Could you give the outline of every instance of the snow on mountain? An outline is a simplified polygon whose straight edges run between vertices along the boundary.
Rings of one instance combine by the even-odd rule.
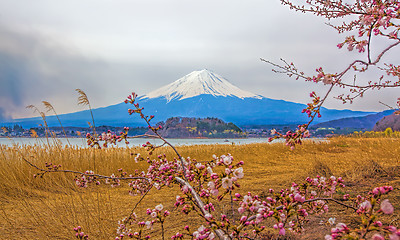
[[[203,118],[210,117],[214,117],[239,125],[270,125],[301,124],[309,121],[308,115],[300,113],[307,105],[281,100],[277,100],[264,97],[242,90],[228,82],[226,79],[208,70],[202,70],[200,71],[195,71],[172,83],[138,98],[137,101],[143,107],[146,114],[155,115],[154,122],[164,121],[171,117],[198,117]],[[128,109],[133,107],[123,102],[117,104],[95,109],[93,109],[93,114],[96,120],[96,125],[123,126],[144,126],[143,120],[135,114],[136,116],[129,117]],[[338,110],[321,108],[322,118],[316,119],[314,123],[333,120],[348,117],[356,117],[365,116],[373,113],[345,110]],[[59,115],[59,117],[64,126],[87,126],[87,121],[91,120],[91,113],[87,110],[83,111]],[[19,124],[25,127],[35,127],[42,122],[42,118],[28,118],[24,119],[15,119],[9,124]],[[45,118],[49,126],[58,126],[58,119],[54,116],[49,116]]]
[[[261,99],[262,97],[247,91],[242,90],[235,86],[219,75],[212,72],[206,69],[198,71],[194,71],[172,83],[151,92],[144,96],[143,95],[143,99],[148,98],[154,98],[165,97],[168,102],[172,100],[180,100],[204,94],[207,94],[215,96],[234,96],[242,99],[247,98],[252,98]]]

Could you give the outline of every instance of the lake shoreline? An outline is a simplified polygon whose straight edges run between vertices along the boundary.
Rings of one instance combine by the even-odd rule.
[[[269,143],[267,138],[200,138],[191,139],[171,138],[165,139],[170,143],[175,146],[182,146],[205,145],[241,145],[257,143],[265,143],[269,144],[278,143],[283,143],[286,139],[279,139],[272,141],[274,142]],[[69,145],[83,148],[88,147],[86,138],[59,138],[55,139],[49,138],[14,138],[10,139],[4,138],[0,138],[0,145],[13,146],[14,144],[23,145],[46,145],[50,142],[50,145],[55,145],[55,143],[65,146]],[[155,145],[155,146],[163,144],[163,141],[157,138],[128,138],[128,145],[123,141],[116,144],[109,144],[109,147],[136,147],[141,146],[148,141]],[[308,140],[318,142],[329,141],[325,138],[309,138]]]

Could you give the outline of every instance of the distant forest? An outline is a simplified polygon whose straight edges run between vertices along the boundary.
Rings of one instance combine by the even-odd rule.
[[[162,125],[162,129],[158,132],[164,137],[175,138],[233,138],[247,137],[246,133],[243,132],[239,127],[232,123],[226,123],[222,120],[217,118],[199,118],[177,117],[168,118],[165,122],[161,122],[157,125]]]

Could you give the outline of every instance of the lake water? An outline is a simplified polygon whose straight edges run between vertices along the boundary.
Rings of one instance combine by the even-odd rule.
[[[245,139],[167,139],[171,144],[176,146],[183,145],[203,145],[226,144],[243,144],[268,142],[268,139],[264,138],[247,138]],[[10,139],[6,138],[0,138],[0,144],[11,146],[14,144],[23,145],[40,145],[47,144],[47,138],[14,138]],[[163,143],[160,139],[144,138],[135,138],[133,139],[129,139],[129,143],[128,146],[140,146],[148,141],[155,145],[159,145]],[[85,138],[68,138],[69,141],[72,145],[80,147],[85,147],[87,146]],[[67,138],[60,138],[59,139],[63,145],[68,145]],[[123,142],[116,144],[120,147],[124,147],[127,145]],[[50,145],[54,142],[50,137],[49,139]]]
[[[184,145],[204,145],[227,144],[238,144],[265,143],[269,142],[267,138],[246,138],[244,139],[167,139],[171,144],[175,146]],[[0,138],[0,144],[9,146],[13,146],[13,144],[24,145],[42,145],[47,144],[46,138],[14,138],[10,139],[6,138]],[[140,146],[148,141],[155,145],[163,144],[160,139],[139,138],[135,138],[133,139],[129,139],[129,146]],[[86,140],[85,138],[68,138],[69,142],[73,145],[79,147],[87,147]],[[63,138],[59,138],[63,146],[68,145],[67,139]],[[118,147],[124,147],[127,145],[123,142],[118,143]],[[318,142],[326,140],[324,139],[310,139]],[[53,141],[50,137],[49,140],[50,144],[53,144]],[[281,142],[285,140],[276,140],[273,142]]]

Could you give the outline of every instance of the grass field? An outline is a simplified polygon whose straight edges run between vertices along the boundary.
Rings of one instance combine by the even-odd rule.
[[[92,170],[102,174],[116,173],[119,167],[131,173],[134,169],[146,170],[146,163],[135,163],[131,153],[140,153],[146,155],[145,149],[136,148],[80,149],[57,147],[19,146],[12,147],[0,146],[0,239],[75,239],[73,228],[79,225],[90,235],[90,239],[114,239],[118,221],[127,216],[140,197],[128,195],[129,188],[127,184],[114,188],[107,185],[93,186],[83,189],[76,187],[73,180],[76,175],[65,173],[50,173],[41,178],[32,177],[38,171],[22,160],[23,157],[40,166],[44,166],[45,162],[61,164],[63,169],[72,169],[81,171]],[[241,181],[242,187],[237,191],[244,193],[251,191],[261,195],[270,188],[278,189],[289,187],[292,181],[300,181],[309,176],[321,175],[328,176],[334,175],[343,177],[350,193],[354,195],[367,192],[377,185],[392,185],[395,189],[389,197],[395,208],[395,213],[386,219],[399,228],[400,188],[400,140],[391,138],[346,138],[338,137],[326,142],[306,142],[292,151],[281,143],[271,144],[184,146],[177,148],[182,156],[203,160],[209,160],[213,154],[219,155],[231,153],[236,160],[243,160],[245,177]],[[173,204],[176,195],[180,193],[179,189],[173,187],[151,191],[136,211],[139,215],[147,208],[162,203],[172,213],[166,229],[166,237],[182,230],[183,224],[198,221],[191,215],[180,218],[175,217]],[[329,233],[330,226],[319,223],[333,216],[339,221],[351,222],[355,220],[343,209],[338,207],[326,215],[312,217],[304,236],[289,236],[288,239],[323,239],[324,235]],[[170,148],[159,148],[155,154],[166,153],[170,160],[175,156]],[[156,235],[160,230],[155,228]]]

